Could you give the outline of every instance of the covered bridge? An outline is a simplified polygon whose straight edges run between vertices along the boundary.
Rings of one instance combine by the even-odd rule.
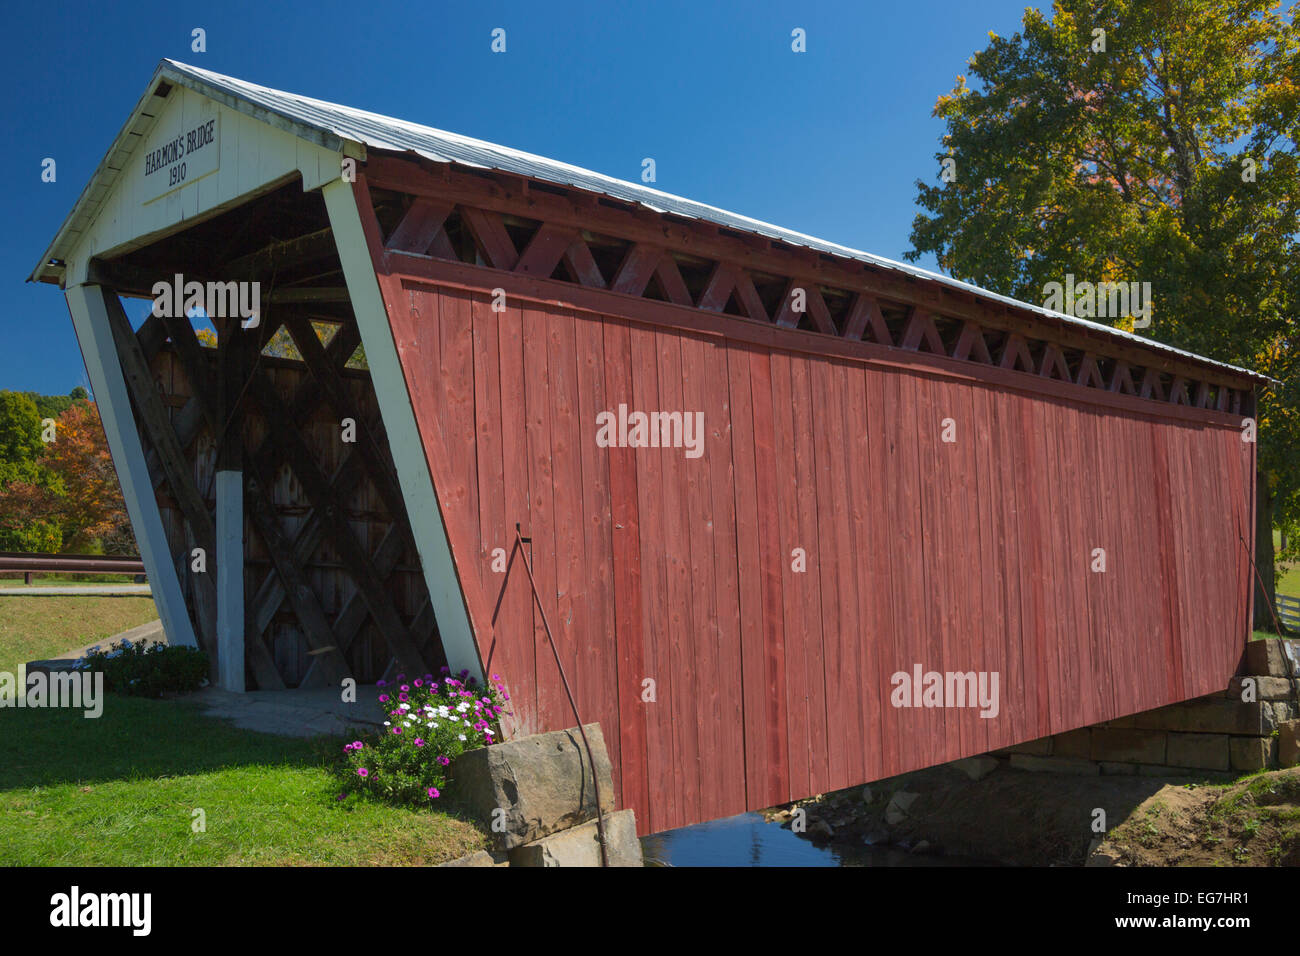
[[[514,733],[575,724],[538,609],[543,608],[583,719],[603,724],[622,805],[634,808],[642,832],[654,832],[848,786],[1221,690],[1235,669],[1251,621],[1250,554],[1256,445],[1242,437],[1261,377],[1101,325],[992,294],[961,282],[541,157],[164,61],[31,277],[63,288],[168,638],[210,650],[220,683],[233,689],[323,686],[440,666],[505,677],[515,708]],[[206,340],[174,301],[133,322],[121,298],[153,299],[193,281],[218,294]],[[927,672],[985,677],[997,701],[911,699]],[[517,529],[536,580],[537,601],[517,554]]]

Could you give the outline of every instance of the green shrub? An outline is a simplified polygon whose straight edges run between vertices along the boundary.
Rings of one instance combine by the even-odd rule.
[[[206,684],[209,662],[207,653],[192,647],[137,643],[125,639],[104,650],[96,645],[78,662],[81,669],[103,673],[107,689],[128,695],[157,697],[165,693],[189,693]]]
[[[36,519],[20,527],[0,527],[0,551],[53,554],[60,552],[63,542],[62,528],[56,523],[43,519]]]
[[[497,720],[510,696],[499,686],[499,678],[493,675],[494,686],[482,687],[463,670],[458,678],[447,676],[437,680],[430,674],[410,679],[401,673],[391,687],[381,681],[380,703],[387,715],[384,732],[345,745],[342,766],[344,795],[353,793],[394,803],[424,806],[447,795],[450,786],[448,768],[461,753],[497,742],[500,734]]]

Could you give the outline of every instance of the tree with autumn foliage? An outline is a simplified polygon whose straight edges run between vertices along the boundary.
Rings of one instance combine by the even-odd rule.
[[[1266,585],[1256,588],[1256,626],[1271,629],[1274,569],[1273,526],[1293,532],[1300,526],[1300,380],[1295,343],[1300,302],[1300,168],[1295,141],[1300,108],[1300,32],[1293,7],[1260,0],[1057,0],[1050,17],[1032,8],[1025,13],[1021,31],[1009,38],[996,36],[968,62],[973,85],[962,75],[934,109],[946,123],[935,186],[918,181],[920,213],[913,222],[911,260],[933,253],[943,269],[962,279],[1028,301],[1043,302],[1046,284],[1071,273],[1089,281],[1150,281],[1154,303],[1151,326],[1141,332],[1169,344],[1268,375],[1279,382],[1259,395],[1256,560]],[[1132,330],[1131,318],[1114,323]]]
[[[103,550],[112,553],[134,553],[136,546],[96,405],[84,399],[84,389],[78,396],[65,403],[54,422],[51,441],[43,441],[44,429],[37,404],[31,397],[12,392],[0,392],[0,550],[42,552]]]

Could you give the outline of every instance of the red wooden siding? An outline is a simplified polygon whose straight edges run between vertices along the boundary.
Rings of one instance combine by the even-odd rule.
[[[944,374],[942,359],[906,366],[833,355],[744,341],[716,330],[691,331],[509,293],[505,312],[492,312],[490,288],[520,281],[485,269],[481,291],[456,284],[475,267],[422,265],[423,277],[396,274],[407,259],[373,249],[402,365],[485,667],[507,679],[522,730],[541,731],[574,723],[520,566],[505,591],[491,566],[492,548],[510,548],[516,521],[527,536],[542,597],[585,721],[600,720],[613,757],[620,805],[634,807],[643,834],[777,804],[1221,690],[1236,667],[1244,631],[1245,558],[1237,528],[1248,531],[1253,450],[1228,414],[1143,414],[1130,406],[1074,403],[1025,374],[1015,390],[998,370]],[[704,411],[704,455],[690,460],[681,449],[599,448],[595,415],[622,403],[632,411]],[[893,708],[889,676],[918,664],[928,671],[997,671],[1001,713],[984,720],[975,708]],[[1105,548],[1107,571],[1091,573],[1092,549]],[[792,570],[793,548],[807,552],[807,572]],[[940,440],[947,418],[955,423],[956,443]],[[641,700],[646,678],[655,681],[655,702]]]

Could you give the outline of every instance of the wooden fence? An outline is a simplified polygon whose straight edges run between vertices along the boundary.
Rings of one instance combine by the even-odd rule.
[[[1275,593],[1276,609],[1280,623],[1287,629],[1300,630],[1300,597],[1286,595]]]

